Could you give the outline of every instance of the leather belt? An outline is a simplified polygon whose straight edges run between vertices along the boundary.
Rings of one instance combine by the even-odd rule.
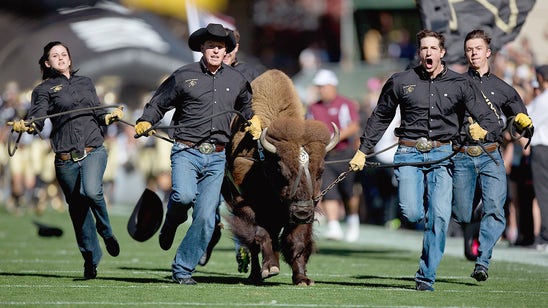
[[[458,152],[465,153],[470,156],[475,157],[479,156],[483,153],[483,149],[478,145],[473,145],[469,146],[463,146]],[[492,143],[485,146],[484,147],[485,151],[490,152],[492,152],[498,149],[498,143]],[[454,149],[456,150],[460,148],[455,146]]]
[[[222,152],[225,148],[225,143],[207,142],[202,142],[198,144],[189,141],[178,139],[176,139],[176,142],[187,146],[190,148],[198,149],[202,154],[209,154],[215,152]]]
[[[63,161],[71,160],[78,161],[84,159],[87,155],[89,153],[95,149],[94,147],[85,147],[84,153],[78,153],[74,151],[69,153],[56,153],[56,158],[57,158]]]
[[[437,141],[433,140],[429,140],[423,137],[420,138],[416,140],[401,139],[399,140],[399,144],[410,147],[414,147],[418,150],[422,152],[427,152],[434,148],[441,147],[439,146],[450,144],[450,142]]]

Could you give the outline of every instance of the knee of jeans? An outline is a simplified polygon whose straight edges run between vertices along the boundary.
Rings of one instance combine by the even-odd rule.
[[[402,214],[406,219],[407,220],[412,223],[419,222],[424,218],[424,213],[414,207],[400,204],[402,210]]]
[[[194,201],[195,197],[195,195],[181,193],[177,191],[173,190],[175,191],[172,191],[170,198],[172,201],[176,203],[185,205],[190,204]]]

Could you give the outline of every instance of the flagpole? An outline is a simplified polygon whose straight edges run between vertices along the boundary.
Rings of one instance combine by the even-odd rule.
[[[189,35],[200,28],[201,27],[200,22],[199,13],[197,8],[193,0],[185,0],[185,4],[187,19],[189,34]],[[199,61],[201,59],[202,55],[201,53],[193,51],[193,58],[195,62]]]

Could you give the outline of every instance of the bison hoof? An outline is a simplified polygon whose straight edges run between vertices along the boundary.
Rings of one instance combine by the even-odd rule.
[[[266,270],[266,269],[262,271],[261,275],[263,279],[266,279],[270,277],[275,276],[279,274],[280,270],[277,266],[273,266],[268,270]]]
[[[297,286],[312,286],[314,285],[314,281],[313,280],[310,280],[306,281],[302,281],[297,284]]]

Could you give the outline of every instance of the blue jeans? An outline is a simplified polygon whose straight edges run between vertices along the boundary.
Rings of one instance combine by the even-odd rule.
[[[463,153],[458,153],[454,158],[453,199],[453,214],[458,223],[469,223],[472,216],[474,204],[474,198],[477,182],[481,188],[482,216],[480,226],[478,257],[475,264],[480,264],[488,268],[494,246],[504,231],[506,222],[505,218],[504,205],[506,200],[507,188],[506,173],[500,150],[489,152],[498,163],[498,166],[487,154],[483,153],[477,157],[473,157]]]
[[[177,250],[172,266],[173,277],[182,278],[190,277],[196,266],[206,250],[214,230],[216,210],[219,204],[220,191],[225,169],[225,152],[214,152],[210,154],[203,154],[198,150],[179,143],[174,143],[171,154],[172,176],[172,190],[167,207],[166,222],[175,227],[187,220],[187,211],[193,207],[192,222]]]
[[[395,174],[398,184],[399,203],[403,216],[410,222],[418,222],[425,219],[422,254],[419,263],[419,267],[414,280],[431,284],[435,282],[436,271],[444,253],[447,230],[451,216],[452,179],[452,162],[447,159],[435,164],[424,166],[403,166],[395,168]],[[416,148],[400,145],[394,156],[394,163],[412,163],[432,161],[442,159],[452,154],[452,148],[449,144],[434,148],[428,152],[420,152]]]
[[[58,158],[55,159],[55,169],[58,182],[63,191],[68,206],[69,212],[79,248],[87,263],[90,261],[96,266],[100,261],[102,254],[97,235],[97,231],[102,238],[108,238],[113,236],[113,232],[111,227],[106,204],[103,193],[103,175],[106,167],[107,159],[107,153],[104,147],[101,146],[88,153],[87,157],[80,161],[76,162],[70,160],[64,161]]]

